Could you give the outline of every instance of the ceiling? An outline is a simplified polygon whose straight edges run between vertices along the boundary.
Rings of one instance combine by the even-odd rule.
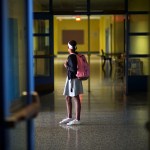
[[[53,12],[56,13],[60,14],[64,12],[64,13],[71,12],[86,12],[87,10],[87,0],[53,0]],[[90,11],[93,12],[111,11],[117,11],[124,10],[124,5],[125,7],[124,1],[126,0],[91,0],[90,5]],[[44,11],[48,11],[49,9],[49,0],[34,0],[34,4],[42,6],[42,10]]]

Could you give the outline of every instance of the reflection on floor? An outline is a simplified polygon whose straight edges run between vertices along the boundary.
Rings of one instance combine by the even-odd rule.
[[[145,93],[134,94],[127,97],[124,93],[124,89],[123,80],[118,79],[115,77],[114,66],[114,62],[112,65],[112,70],[107,62],[102,70],[102,63],[99,57],[95,55],[91,56],[90,64],[91,74],[90,81],[83,81],[84,89],[84,93],[82,96],[82,109],[81,118],[82,124],[78,126],[74,126],[68,127],[65,125],[60,126],[58,123],[62,119],[66,117],[66,113],[65,98],[62,94],[65,81],[66,77],[66,71],[63,66],[64,62],[68,55],[61,55],[55,58],[55,92],[41,97],[41,111],[38,116],[35,120],[36,142],[36,150],[103,150],[149,150],[149,141],[150,141],[148,133],[145,127],[148,117],[147,99]]]

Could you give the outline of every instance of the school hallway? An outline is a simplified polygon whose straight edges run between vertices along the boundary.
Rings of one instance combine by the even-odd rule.
[[[91,64],[90,69],[91,69],[90,86],[90,92],[88,92],[88,80],[83,82],[84,93],[81,97],[82,108],[81,109],[81,124],[74,126],[59,125],[59,122],[67,116],[66,108],[65,97],[62,95],[66,77],[66,71],[63,64],[67,57],[67,55],[58,55],[55,59],[55,81],[55,92],[53,93],[41,96],[41,109],[39,114],[35,120],[35,128],[36,142],[35,149],[38,150],[150,150],[150,136],[145,126],[145,125],[148,120],[148,112],[147,97],[146,93],[138,93],[125,96],[124,89],[123,81],[116,77],[115,70],[115,63],[112,64],[112,71],[108,63],[105,64],[105,68],[102,70],[102,62],[99,56],[95,55],[92,55],[90,60]],[[75,116],[74,106],[73,104],[73,113]]]

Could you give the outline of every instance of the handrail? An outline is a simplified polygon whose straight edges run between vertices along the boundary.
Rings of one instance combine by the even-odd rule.
[[[5,122],[7,127],[15,127],[16,123],[18,123],[18,122],[34,118],[38,115],[40,108],[40,100],[38,95],[37,92],[33,92],[32,95],[32,100],[31,104],[29,104],[17,111],[13,113],[8,117],[6,118]],[[24,94],[23,97],[27,97],[27,94]]]

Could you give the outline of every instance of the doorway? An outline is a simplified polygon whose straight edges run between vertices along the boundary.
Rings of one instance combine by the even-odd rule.
[[[124,21],[120,22],[116,22],[118,21],[114,18],[117,18],[117,15],[91,15],[88,23],[88,16],[82,15],[74,16],[76,15],[62,15],[64,16],[55,15],[54,18],[54,54],[57,56],[61,58],[63,56],[67,58],[68,51],[67,50],[67,43],[70,39],[74,39],[76,40],[78,44],[77,51],[86,55],[87,59],[89,55],[89,61],[91,60],[90,58],[94,56],[94,57],[98,57],[98,58],[102,63],[101,53],[101,49],[103,49],[105,53],[107,53],[109,57],[112,57],[112,61],[116,62],[115,61],[117,57],[117,55],[124,52]],[[109,67],[106,62],[106,68],[105,73],[114,79],[114,77],[110,76],[111,72]],[[91,77],[90,84],[94,84],[93,80]],[[88,86],[89,82],[86,82],[86,86]],[[91,65],[91,70],[95,71],[94,70]],[[118,33],[118,28],[121,29]],[[110,73],[106,73],[107,70]],[[78,33],[77,35],[73,33]],[[114,72],[114,68],[113,66],[113,70]],[[117,41],[119,40],[120,42]],[[57,82],[55,79],[54,80]]]

